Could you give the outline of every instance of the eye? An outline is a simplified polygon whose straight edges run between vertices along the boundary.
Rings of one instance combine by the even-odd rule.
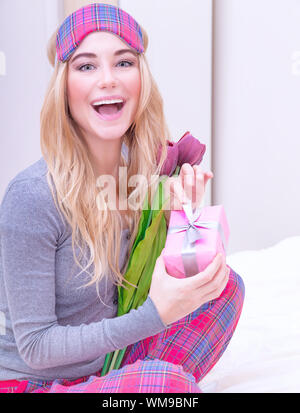
[[[91,66],[89,67],[94,66],[90,64],[86,64],[81,66],[77,69],[80,71],[85,72],[86,71],[90,71],[88,70],[83,70],[83,68],[87,67]]]
[[[124,60],[120,62],[119,61],[118,65],[122,65],[122,67],[129,67],[133,65],[133,62]]]

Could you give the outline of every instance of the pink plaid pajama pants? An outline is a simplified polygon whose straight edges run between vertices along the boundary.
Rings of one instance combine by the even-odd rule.
[[[220,297],[203,305],[196,311],[169,326],[166,330],[154,336],[140,341],[128,347],[121,368],[110,372],[105,377],[100,377],[101,370],[94,375],[80,378],[74,381],[59,379],[52,382],[34,381],[15,382],[10,386],[4,382],[0,383],[0,392],[51,393],[201,393],[198,383],[212,368],[223,354],[232,336],[240,316],[244,299],[244,285],[240,276],[231,269],[228,283]]]

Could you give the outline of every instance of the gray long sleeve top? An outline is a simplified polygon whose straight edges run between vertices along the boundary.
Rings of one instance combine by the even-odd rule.
[[[52,380],[59,378],[74,379],[95,373],[102,368],[106,353],[125,347],[147,337],[157,334],[166,328],[149,296],[143,305],[125,315],[117,317],[117,289],[107,276],[101,281],[99,290],[102,300],[98,297],[95,285],[81,288],[88,281],[88,272],[77,275],[82,269],[76,265],[73,255],[71,240],[71,229],[61,217],[55,206],[46,178],[47,166],[46,161],[42,158],[22,171],[10,181],[3,198],[0,213],[0,380]],[[123,268],[128,248],[127,229],[122,234],[122,242],[119,268]]]

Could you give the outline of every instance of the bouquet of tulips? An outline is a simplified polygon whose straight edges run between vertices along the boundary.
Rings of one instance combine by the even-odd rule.
[[[160,180],[151,206],[146,195],[146,197],[139,223],[138,232],[129,259],[127,270],[124,277],[128,283],[128,287],[118,287],[118,316],[128,313],[132,309],[136,309],[146,301],[148,295],[152,279],[152,275],[157,259],[160,255],[165,245],[167,233],[167,227],[164,215],[164,200],[163,185],[166,179],[170,176],[178,176],[182,165],[187,162],[193,165],[200,164],[204,155],[206,147],[197,140],[188,132],[176,143],[168,141],[168,153],[167,158],[162,167]],[[101,374],[102,377],[112,370],[120,368],[126,349],[126,348],[107,354]],[[158,163],[161,155],[161,147],[157,156]]]

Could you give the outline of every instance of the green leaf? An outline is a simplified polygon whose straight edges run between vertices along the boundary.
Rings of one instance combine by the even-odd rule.
[[[101,372],[101,376],[103,376],[108,373],[109,365],[110,365],[113,354],[114,353],[108,353],[105,358],[104,364]]]
[[[138,243],[144,238],[146,229],[148,225],[148,221],[150,213],[151,212],[149,208],[150,206],[148,200],[148,194],[146,194],[140,219],[138,229],[137,235],[134,243],[132,247],[131,252],[129,259],[128,266],[128,270],[131,265],[132,258],[134,254],[135,249]],[[118,300],[119,306],[122,309],[123,298],[124,288],[119,286],[118,291]],[[119,308],[118,315],[123,312]]]
[[[145,237],[139,244],[136,248],[130,269],[126,272],[126,278],[131,284],[137,285],[143,270],[149,257],[152,253],[152,249],[155,238],[157,234],[161,219],[162,219],[163,211],[155,218],[150,226],[146,231]],[[129,310],[129,304],[132,296],[137,288],[129,286],[127,290],[124,290],[123,297],[123,311],[126,312]]]
[[[134,243],[132,248],[131,255],[132,256],[136,246],[144,237],[145,235],[145,231],[148,226],[148,221],[151,214],[151,210],[148,199],[148,194],[147,192],[143,206],[143,208],[140,219],[139,224],[137,235]]]
[[[126,288],[119,287],[119,303],[118,316],[128,312],[134,296],[136,292],[136,288],[149,256],[152,251],[152,245],[157,234],[158,228],[163,215],[163,210],[158,210],[156,211],[151,208],[151,212],[153,212],[152,221],[151,225],[145,229],[145,233],[144,238],[140,241],[131,255],[126,273],[124,277],[127,281],[134,285],[127,285]],[[152,204],[154,208],[158,204],[161,209],[163,202],[163,182],[160,181]],[[149,217],[148,221],[147,225],[149,225]],[[139,233],[143,233],[142,229]],[[143,225],[146,223],[143,220]]]
[[[122,351],[121,349],[118,355],[118,357],[115,364],[114,369],[119,369],[119,368],[121,364],[127,348],[124,348]]]
[[[163,208],[164,203],[163,182],[169,177],[163,176],[160,181],[150,209],[149,211],[148,192],[145,198],[143,209],[140,220],[137,235],[130,256],[128,267],[124,278],[132,284],[138,285],[135,287],[131,286],[125,287],[118,287],[119,302],[118,311],[118,316],[127,313],[133,308],[138,308],[147,298],[156,261],[162,250],[165,244],[167,231]],[[116,351],[107,355],[101,375],[104,375],[113,369],[118,369],[120,366],[127,348]]]
[[[167,229],[166,231],[166,222],[164,216],[162,216],[157,231],[155,239],[152,245],[152,249],[151,254],[149,254],[138,284],[138,287],[135,292],[135,296],[131,308],[138,308],[147,298],[151,284],[153,272],[155,267],[156,261],[164,247],[165,246]],[[156,218],[159,219],[159,217]]]

